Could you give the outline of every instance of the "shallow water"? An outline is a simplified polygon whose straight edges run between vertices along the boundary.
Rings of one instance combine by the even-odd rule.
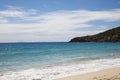
[[[0,80],[28,80],[37,79],[48,80],[52,80],[52,79],[64,76],[72,75],[94,71],[106,68],[120,65],[120,43],[96,43],[92,42],[84,43],[60,43],[54,42],[56,43],[1,43],[0,46]]]

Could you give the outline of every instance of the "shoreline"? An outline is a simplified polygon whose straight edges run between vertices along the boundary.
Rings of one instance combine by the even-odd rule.
[[[119,67],[115,67],[102,70],[88,73],[79,75],[70,76],[57,79],[54,80],[120,80],[120,65]]]
[[[75,79],[71,78],[72,79],[66,79],[67,77],[72,76],[72,77],[76,75],[78,75],[78,78],[79,78],[79,75],[88,74],[86,73],[91,73],[93,72],[102,70],[116,67],[120,67],[120,59],[118,58],[114,59],[101,59],[89,61],[82,62],[78,63],[63,65],[58,65],[50,67],[42,68],[31,68],[26,70],[11,72],[1,73],[0,76],[0,80],[31,80],[35,79],[35,80],[39,79],[44,80],[81,80],[81,79]],[[84,80],[86,79],[82,79],[82,80]],[[63,78],[66,77],[65,79]],[[93,80],[95,79],[90,79]],[[13,76],[14,74],[14,78]],[[120,72],[120,69],[119,70]]]

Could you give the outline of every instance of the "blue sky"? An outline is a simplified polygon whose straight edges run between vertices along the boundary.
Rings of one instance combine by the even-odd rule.
[[[40,10],[42,12],[52,11],[59,10],[75,10],[79,9],[77,10],[81,9],[96,10],[106,10],[110,9],[119,8],[120,6],[120,1],[118,0],[34,0],[36,1],[32,0],[1,0],[0,5],[3,9],[5,5],[6,6],[9,5],[14,6],[18,6],[23,7],[27,9],[33,8],[36,9]]]
[[[55,42],[68,41],[72,38],[78,36],[82,36],[95,34],[120,25],[120,0],[1,0],[0,3],[0,42],[47,42]]]

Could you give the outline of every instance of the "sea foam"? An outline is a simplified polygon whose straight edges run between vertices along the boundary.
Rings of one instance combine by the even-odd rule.
[[[51,80],[63,77],[74,75],[87,73],[100,70],[109,68],[114,67],[120,66],[120,58],[117,58],[113,59],[100,59],[92,60],[76,63],[60,65],[56,65],[48,67],[42,68],[33,68],[25,70],[17,71],[11,71],[3,73],[0,73],[0,80]]]

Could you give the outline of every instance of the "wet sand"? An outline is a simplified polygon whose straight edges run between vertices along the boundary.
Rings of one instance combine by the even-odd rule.
[[[120,80],[120,67],[116,67],[116,68],[107,69],[95,72],[93,72],[85,74],[73,76],[65,77],[66,78],[55,79],[58,80]]]

